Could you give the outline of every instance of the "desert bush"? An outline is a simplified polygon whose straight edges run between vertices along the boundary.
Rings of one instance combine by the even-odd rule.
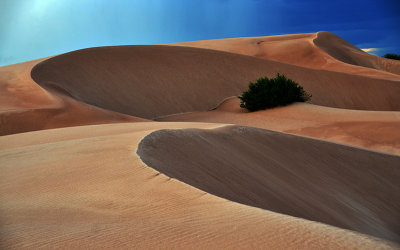
[[[400,60],[400,55],[396,54],[385,54],[384,57],[385,58],[389,59]]]
[[[305,92],[303,88],[299,84],[292,80],[285,77],[285,76],[278,73],[276,77],[272,78],[264,77],[259,79],[254,83],[250,82],[249,85],[248,90],[244,91],[241,96],[237,96],[241,100],[240,107],[248,109],[250,111],[254,111],[271,108],[278,106],[284,106],[290,104],[294,102],[304,102],[310,100],[311,95]]]

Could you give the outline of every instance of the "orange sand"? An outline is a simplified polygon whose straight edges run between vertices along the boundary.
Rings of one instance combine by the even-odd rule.
[[[138,118],[106,110],[80,102],[66,95],[60,94],[54,91],[49,91],[42,88],[31,79],[30,74],[32,67],[42,60],[32,61],[8,66],[0,67],[0,135],[4,135],[23,132],[53,128],[83,125],[122,122],[145,121],[145,119]]]
[[[0,167],[3,180],[0,185],[1,244],[10,249],[60,248],[158,248],[162,247],[175,248],[240,248],[288,248],[305,249],[316,248],[337,249],[396,248],[395,244],[361,234],[314,222],[243,205],[214,196],[159,173],[145,165],[136,154],[137,146],[143,137],[156,130],[163,129],[198,128],[211,129],[222,125],[185,123],[130,123],[75,127],[33,132],[0,137],[0,144],[3,148],[0,152]]]
[[[0,166],[2,180],[0,184],[0,248],[14,249],[59,248],[182,248],[351,249],[399,248],[398,229],[399,207],[398,156],[364,150],[372,149],[392,154],[400,154],[399,135],[400,113],[400,63],[367,54],[330,32],[317,33],[253,38],[238,38],[191,42],[165,46],[126,46],[91,48],[29,62],[0,67]],[[249,82],[263,76],[273,77],[278,71],[295,80],[313,95],[311,104],[298,104],[252,113],[241,110],[237,99],[226,99],[241,94]],[[227,123],[240,124],[353,145],[347,146],[263,130],[249,142],[234,133]],[[245,142],[237,153],[229,138]],[[231,178],[239,178],[238,183],[258,184],[237,189]],[[293,168],[292,175],[280,174],[283,168],[289,172],[293,166],[309,168],[302,171]],[[219,182],[229,186],[230,192],[218,188]],[[176,134],[184,134],[184,142],[174,139]],[[261,170],[269,160],[269,174]],[[147,165],[136,154],[140,142],[142,148],[138,151]],[[181,122],[150,122],[146,119]],[[279,181],[289,176],[292,182]],[[221,145],[217,150],[211,150],[213,145]],[[204,166],[214,166],[209,173]],[[204,130],[183,130],[187,128],[195,128]],[[255,130],[247,127],[244,133]],[[239,171],[230,175],[227,170]],[[255,156],[244,152],[258,152]],[[164,140],[161,135],[172,136]],[[225,165],[233,160],[231,167]],[[195,121],[212,123],[190,123]]]
[[[393,154],[400,155],[400,133],[395,133],[400,130],[400,112],[366,111],[331,108],[304,103],[297,103],[284,107],[280,107],[273,109],[254,112],[250,113],[239,107],[240,99],[233,97],[226,100],[214,110],[210,111],[187,113],[161,117],[156,120],[163,121],[188,122],[207,122],[235,124],[262,128],[294,134],[318,138]]]
[[[306,67],[354,74],[386,79],[395,79],[399,80],[400,68],[400,62],[370,55],[339,37],[329,32],[318,32],[318,33],[287,35],[282,35],[263,37],[250,37],[210,40],[165,44],[168,45],[193,47],[218,50],[252,56],[286,63]]]

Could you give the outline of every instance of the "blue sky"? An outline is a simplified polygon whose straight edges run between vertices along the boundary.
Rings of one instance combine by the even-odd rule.
[[[316,32],[323,30],[332,32],[361,48],[377,48],[370,52],[380,55],[390,52],[400,54],[400,0],[380,0],[375,1],[341,0],[328,1],[320,0],[0,0],[0,66],[31,60],[87,47],[132,44],[152,44],[222,38]]]

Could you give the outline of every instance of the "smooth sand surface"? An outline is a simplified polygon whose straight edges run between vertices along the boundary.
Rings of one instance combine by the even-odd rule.
[[[380,79],[374,79],[369,77],[338,72],[313,69],[247,56],[219,51],[187,47],[165,46],[157,46],[125,46],[93,48],[75,51],[51,58],[36,65],[31,72],[33,80],[45,88],[57,88],[83,102],[113,111],[148,119],[177,113],[195,111],[203,111],[214,107],[220,102],[227,97],[240,94],[247,88],[249,81],[253,81],[260,77],[267,76],[272,77],[279,73],[283,73],[288,77],[297,81],[309,92],[313,95],[311,103],[319,105],[342,108],[369,110],[400,110],[400,76],[396,75],[394,80]]]
[[[375,69],[390,72],[399,75],[400,73],[400,61],[392,60],[376,56],[366,53],[359,48],[355,46],[336,35],[332,33],[328,32],[318,32],[317,37],[313,40],[314,44],[323,50],[331,56],[336,59],[342,62],[353,65]],[[370,74],[373,75],[372,71]]]
[[[400,177],[400,157],[363,150],[313,139],[279,133],[251,127],[230,126],[210,131],[197,129],[175,130],[162,130],[154,132],[140,142],[138,152],[144,163],[172,178],[177,179],[212,194],[255,207],[324,223],[395,241],[400,241],[400,228],[397,220],[400,207],[400,188],[397,184]]]
[[[45,90],[32,80],[30,75],[33,66],[44,59],[2,67],[0,67],[0,135],[4,135],[44,129],[82,125],[124,122],[145,121],[145,119],[138,118],[103,109],[77,101],[58,90],[52,89]]]
[[[296,103],[288,106],[254,112],[248,112],[247,110],[240,108],[240,100],[235,97],[231,97],[223,102],[214,110],[202,112],[196,112],[173,115],[159,118],[158,121],[193,122],[208,122],[236,124],[267,129],[317,138],[346,144],[375,150],[388,153],[400,155],[400,133],[396,132],[400,130],[400,112],[366,111],[332,108],[314,105],[306,103]]]
[[[63,248],[74,249],[81,248],[178,248],[219,249],[223,248],[314,249],[318,248],[333,249],[387,249],[399,247],[398,245],[379,239],[319,223],[292,217],[240,204],[220,198],[168,177],[146,166],[136,154],[139,142],[150,133],[159,129],[175,129],[188,128],[211,129],[222,126],[214,124],[172,123],[130,123],[75,127],[25,133],[0,137],[0,145],[12,145],[0,151],[0,169],[3,180],[0,185],[1,244],[10,249]],[[178,145],[172,142],[168,146],[174,147]]]
[[[311,139],[252,128],[227,127],[227,122],[314,137],[399,155],[400,78],[398,62],[369,55],[335,35],[325,32],[318,33],[256,38],[244,38],[191,42],[200,48],[181,46],[127,46],[90,48],[24,63],[0,67],[0,136],[0,210],[0,248],[18,249],[177,248],[219,249],[224,248],[305,249],[383,249],[398,248],[399,195],[398,168],[399,157]],[[299,82],[313,97],[311,104],[297,104],[249,114],[239,108],[238,100],[234,98],[247,88],[248,82],[263,76],[273,77],[279,72]],[[174,120],[181,122],[151,122],[145,119]],[[137,154],[140,142],[140,153],[150,165],[144,164]],[[193,121],[214,123],[189,123]],[[176,180],[166,175],[176,175]]]
[[[386,79],[395,79],[399,80],[400,68],[400,62],[371,55],[365,52],[353,45],[332,33],[323,31],[315,33],[288,35],[281,35],[262,37],[250,37],[223,39],[197,41],[166,44],[166,45],[194,47],[218,50],[252,56],[311,68],[328,70]]]
[[[77,51],[53,57],[4,67],[0,67],[0,134],[3,135],[52,128],[104,123],[140,121],[178,113],[209,110],[214,107],[226,97],[239,94],[247,87],[247,83],[261,76],[274,76],[277,72],[284,73],[301,83],[307,91],[313,94],[312,104],[350,109],[375,110],[400,110],[400,89],[399,76],[374,69],[386,75],[377,75],[372,80],[369,74],[359,75],[347,67],[350,65],[329,56],[327,51],[344,60],[344,54],[354,57],[354,51],[363,56],[363,60],[357,59],[360,65],[374,64],[375,59],[356,49],[345,41],[330,33],[319,32],[314,34],[306,34],[253,38],[224,39],[207,41],[193,42],[194,44],[217,49],[224,48],[228,51],[268,58],[272,60],[263,60],[252,57],[201,49],[170,46],[127,46],[94,48]],[[340,63],[343,72],[336,72],[331,62]],[[269,52],[276,52],[283,63],[275,62],[276,58],[269,56]],[[321,60],[329,60],[330,64],[324,65]],[[287,63],[300,65],[305,67],[292,66]],[[249,48],[259,51],[250,53]],[[371,69],[366,67],[356,66],[363,69]],[[315,41],[319,41],[320,50]],[[311,63],[315,69],[309,69]]]

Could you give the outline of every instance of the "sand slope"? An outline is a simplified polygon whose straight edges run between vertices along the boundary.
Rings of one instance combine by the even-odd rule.
[[[145,121],[144,119],[137,118],[102,109],[88,104],[78,102],[72,98],[56,89],[49,89],[45,90],[32,80],[30,76],[32,67],[44,59],[2,67],[0,67],[0,135],[4,135],[51,128],[63,127],[94,124],[100,124],[116,122],[122,122]]]
[[[349,64],[385,71],[400,75],[400,62],[395,60],[391,60],[366,53],[360,49],[336,35],[332,33],[328,32],[318,32],[316,38],[313,40],[314,44],[323,50],[331,56],[336,59],[340,61]]]
[[[313,248],[338,249],[395,248],[397,245],[356,233],[321,224],[242,205],[219,198],[167,177],[144,165],[136,154],[137,146],[141,139],[153,131],[164,128],[174,129],[187,128],[197,128],[210,129],[220,126],[213,124],[135,123],[131,124],[115,124],[56,129],[26,133],[0,137],[0,169],[3,180],[0,184],[1,245],[11,249],[54,248],[158,248],[163,245],[172,248],[187,248],[210,249],[231,248],[235,249],[251,248],[308,249]]]
[[[77,249],[82,248],[180,248],[219,249],[223,248],[306,249],[386,249],[399,248],[398,244],[383,239],[399,242],[399,170],[399,157],[321,141],[252,128],[231,127],[223,124],[234,123],[304,135],[399,154],[400,80],[398,63],[369,55],[329,32],[310,34],[192,42],[178,46],[127,46],[92,48],[75,51],[57,56],[0,68],[0,136],[0,157],[0,248],[20,249],[55,248]],[[278,71],[299,82],[313,96],[312,104],[298,104],[249,114],[239,108],[237,99],[225,99],[242,93],[249,82],[263,76],[273,77]],[[184,121],[179,123],[151,122],[147,119]],[[216,122],[221,124],[191,123],[187,121]]]
[[[248,37],[197,41],[167,44],[167,45],[197,47],[217,50],[253,56],[300,66],[348,73],[386,79],[399,79],[400,67],[400,62],[379,57],[368,54],[346,41],[332,33],[323,31],[316,33],[259,37]]]
[[[375,110],[400,110],[400,82],[396,80],[373,79],[368,77],[353,75],[337,72],[310,69],[253,57],[211,50],[185,47],[163,46],[119,46],[94,48],[76,51],[61,55],[42,62],[35,66],[32,71],[32,78],[43,87],[56,86],[76,99],[83,102],[113,111],[149,119],[155,117],[190,111],[203,111],[214,107],[226,97],[240,94],[247,86],[249,82],[263,76],[275,76],[278,72],[283,73],[302,84],[313,96],[312,103],[320,105],[343,108]]]
[[[400,112],[366,111],[332,108],[314,105],[306,103],[298,103],[283,107],[260,111],[250,113],[244,109],[240,108],[240,101],[237,97],[232,97],[221,103],[216,109],[211,111],[197,112],[173,115],[156,119],[160,121],[191,122],[210,122],[236,124],[261,128],[318,138],[380,151],[388,153],[400,155],[400,134],[396,132],[400,130]]]
[[[374,58],[369,56],[329,33],[320,32],[315,34],[302,34],[262,38],[263,43],[259,43],[261,38],[243,38],[193,42],[196,46],[220,49],[257,56],[299,65],[330,70],[314,70],[265,60],[209,50],[160,46],[128,46],[95,48],[72,52],[51,58],[13,65],[0,68],[0,131],[2,135],[50,128],[129,121],[144,121],[134,117],[151,118],[185,112],[207,110],[213,108],[226,97],[239,94],[247,87],[247,83],[261,76],[273,76],[278,72],[284,73],[301,83],[313,96],[312,103],[320,105],[343,108],[370,110],[400,110],[400,87],[397,74],[375,75],[379,80],[363,76],[356,76],[354,72],[345,66],[342,71],[347,73],[332,72],[333,64],[345,65],[341,61],[329,57],[328,52],[339,59],[352,58],[360,65],[375,65]],[[322,61],[330,62],[326,66]],[[277,54],[271,57],[272,52]]]
[[[311,139],[253,128],[233,126],[210,131],[198,130],[163,130],[154,132],[142,140],[139,146],[138,153],[146,164],[167,175],[212,194],[244,204],[315,221],[317,221],[395,241],[400,241],[400,229],[398,224],[400,204],[400,188],[397,183],[400,177],[400,157],[391,156]]]

